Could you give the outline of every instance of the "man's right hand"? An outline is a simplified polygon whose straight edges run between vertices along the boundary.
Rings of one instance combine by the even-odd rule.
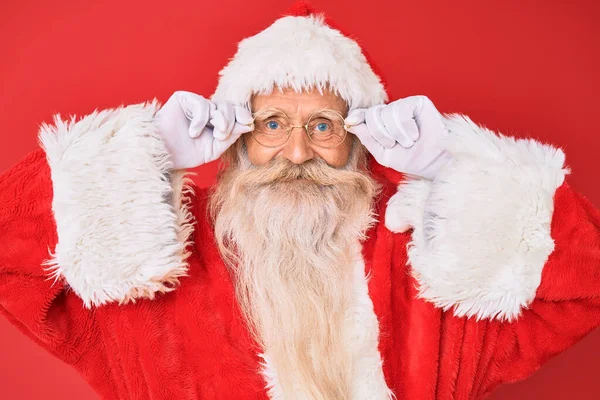
[[[155,115],[155,124],[170,153],[174,169],[192,168],[216,160],[244,133],[252,131],[253,118],[249,110],[240,106],[234,106],[228,103],[213,103],[207,99],[194,93],[183,91],[176,91]]]

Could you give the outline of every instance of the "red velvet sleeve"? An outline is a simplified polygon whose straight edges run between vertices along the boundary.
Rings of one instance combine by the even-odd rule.
[[[555,243],[555,248],[543,269],[541,283],[536,293],[536,298],[515,322],[500,325],[494,353],[488,375],[491,385],[523,379],[533,373],[545,362],[553,356],[567,349],[600,325],[600,212],[585,198],[574,191],[565,183],[555,193],[554,201],[555,205],[551,229],[552,237]]]
[[[41,149],[31,153],[17,165],[0,175],[0,310],[15,326],[42,346],[64,361],[74,364],[85,349],[90,339],[93,312],[84,308],[80,299],[62,282],[49,279],[49,273],[44,270],[43,262],[48,259],[57,241],[56,229],[52,211],[52,185],[49,167],[46,161],[45,154]]]

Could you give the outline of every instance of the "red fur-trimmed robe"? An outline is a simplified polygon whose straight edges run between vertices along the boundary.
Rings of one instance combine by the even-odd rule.
[[[206,211],[207,191],[193,187],[193,194],[179,173],[170,173],[167,153],[152,123],[158,105],[153,103],[97,112],[78,121],[60,121],[41,129],[42,148],[0,176],[0,309],[12,323],[39,344],[78,370],[104,399],[252,399],[281,398],[276,369],[268,360],[268,349],[259,349],[250,337],[237,308],[230,276],[218,253]],[[355,300],[346,322],[354,327],[346,345],[353,353],[352,399],[387,399],[392,393],[399,399],[477,399],[501,384],[526,378],[554,355],[566,349],[600,324],[600,213],[566,184],[563,152],[533,141],[518,140],[496,135],[457,115],[447,120],[453,141],[447,148],[453,157],[435,181],[405,180],[397,187],[391,172],[374,164],[374,172],[386,186],[377,208],[380,222],[369,231],[367,241],[356,246]]]

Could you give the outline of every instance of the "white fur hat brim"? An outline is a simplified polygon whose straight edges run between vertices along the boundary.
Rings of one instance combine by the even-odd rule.
[[[240,42],[236,54],[221,71],[218,86],[211,99],[216,102],[225,101],[238,105],[249,105],[252,94],[269,94],[276,88],[292,88],[297,92],[315,88],[321,91],[327,87],[345,100],[350,109],[363,108],[385,103],[388,98],[382,81],[374,72],[357,42],[349,38],[326,24],[322,15],[311,15],[307,16],[287,16],[279,19],[263,31]]]

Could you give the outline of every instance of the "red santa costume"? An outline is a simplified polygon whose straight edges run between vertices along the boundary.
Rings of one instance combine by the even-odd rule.
[[[95,112],[78,120],[63,121],[57,116],[53,124],[41,127],[41,147],[0,177],[0,309],[15,326],[60,359],[77,369],[101,397],[109,399],[262,399],[303,398],[302,387],[295,393],[282,393],[276,369],[250,335],[238,308],[232,279],[217,248],[207,209],[208,191],[194,187],[181,173],[170,171],[168,153],[152,122],[160,104],[154,102]],[[352,355],[353,371],[351,393],[352,399],[479,399],[501,384],[526,378],[551,357],[568,348],[600,324],[600,212],[567,184],[563,151],[531,140],[517,140],[488,131],[462,116],[449,116],[446,122],[453,139],[447,150],[453,158],[435,180],[402,180],[399,174],[372,162],[372,172],[384,187],[375,209],[379,219],[355,249],[351,335],[345,344]],[[328,82],[355,107],[368,107],[388,100],[382,84],[356,43],[317,18],[306,24],[310,10],[300,6],[270,28],[241,42],[237,54],[222,72],[215,98],[241,104],[265,87],[303,81],[308,84]],[[285,34],[296,37],[298,54],[321,64],[288,62],[297,70],[276,69],[268,49]]]

